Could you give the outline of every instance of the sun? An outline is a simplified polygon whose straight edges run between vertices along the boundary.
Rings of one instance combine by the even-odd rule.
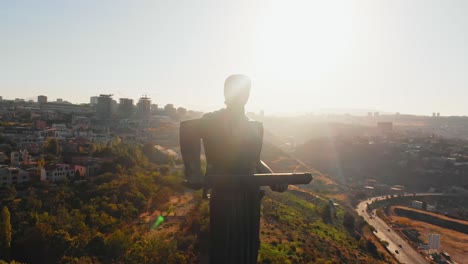
[[[255,49],[254,69],[257,79],[293,81],[315,80],[321,78],[340,64],[344,57],[350,54],[352,43],[352,1],[283,1],[270,1],[257,20],[255,39]]]

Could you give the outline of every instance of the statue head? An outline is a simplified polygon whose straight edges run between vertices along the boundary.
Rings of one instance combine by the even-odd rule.
[[[247,102],[250,94],[251,82],[250,78],[244,75],[238,74],[229,76],[225,81],[224,86],[225,105],[230,106],[244,106]]]

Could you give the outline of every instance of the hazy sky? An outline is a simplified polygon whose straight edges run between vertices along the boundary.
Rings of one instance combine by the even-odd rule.
[[[35,99],[40,94],[48,95],[50,101],[60,98],[74,102],[89,102],[89,97],[103,93],[114,94],[114,98],[127,97],[136,99],[145,93],[161,106],[168,103],[203,111],[214,110],[223,106],[222,90],[224,79],[232,73],[243,73],[252,77],[253,91],[247,109],[254,112],[263,109],[267,112],[312,112],[319,108],[366,108],[392,112],[423,114],[439,112],[443,115],[468,115],[468,1],[426,0],[312,1],[270,1],[170,0],[164,1],[70,0],[42,1],[0,0],[0,95],[8,99],[17,98]]]

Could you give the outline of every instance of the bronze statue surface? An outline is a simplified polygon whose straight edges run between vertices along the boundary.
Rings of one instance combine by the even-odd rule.
[[[257,263],[257,257],[260,244],[259,236],[260,220],[260,203],[264,193],[260,189],[258,184],[249,184],[249,179],[254,177],[255,173],[273,173],[260,159],[263,137],[263,127],[260,122],[250,121],[244,113],[244,106],[248,99],[250,88],[250,81],[247,77],[240,75],[233,75],[226,80],[225,85],[226,109],[204,115],[203,118],[182,122],[180,129],[180,144],[185,167],[185,173],[190,187],[197,188],[209,186],[211,190],[210,203],[210,263],[223,264],[252,264]],[[201,164],[200,160],[201,142],[202,140],[207,163],[206,175],[201,175]],[[272,183],[271,188],[276,191],[283,191],[287,189],[287,184],[277,184]],[[312,177],[308,174],[305,181],[300,178],[301,183],[308,183]]]
[[[260,123],[250,121],[242,114],[229,112],[228,109],[209,114],[196,121],[198,126],[191,124],[192,136],[200,137],[203,141],[207,163],[206,175],[211,183],[210,212],[210,263],[256,263],[259,246],[259,226],[261,193],[258,186],[250,185],[242,185],[240,181],[224,181],[210,177],[214,175],[244,175],[248,177],[256,172],[259,161],[262,144],[263,129]],[[188,171],[192,166],[186,164],[186,174],[198,177],[197,172],[192,173]],[[181,127],[181,134],[184,129],[184,123]],[[195,171],[200,170],[195,165]]]

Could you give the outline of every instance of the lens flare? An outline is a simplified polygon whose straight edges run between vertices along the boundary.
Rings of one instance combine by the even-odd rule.
[[[153,230],[158,228],[165,220],[165,218],[162,215],[158,216],[158,217],[152,226],[152,228]]]

